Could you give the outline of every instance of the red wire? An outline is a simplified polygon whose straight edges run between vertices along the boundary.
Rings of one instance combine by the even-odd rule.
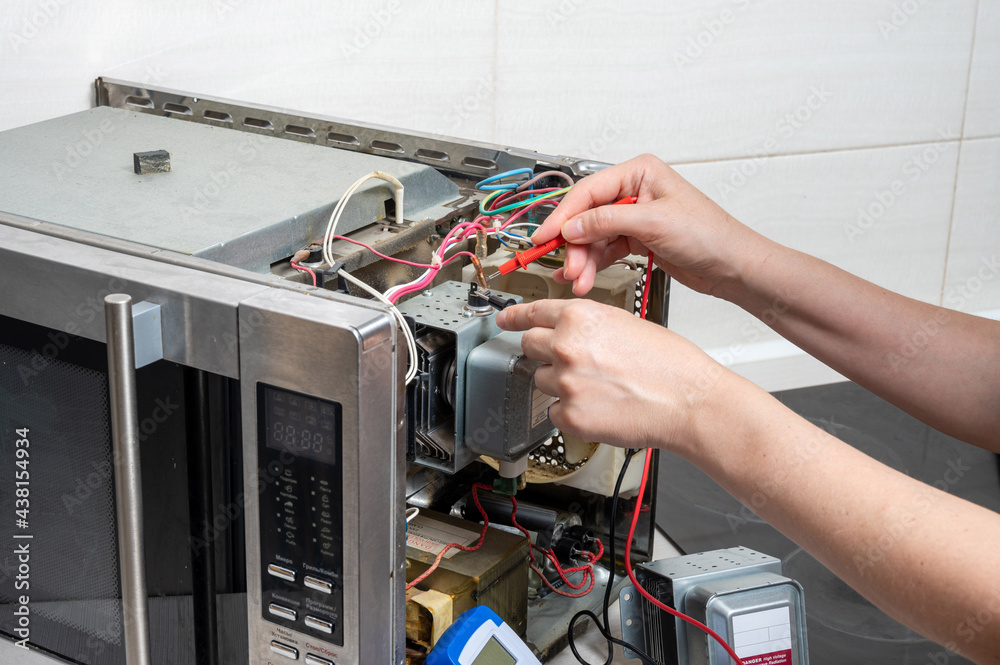
[[[432,269],[439,266],[432,264],[425,264],[413,262],[386,255],[378,251],[368,244],[358,240],[339,235],[335,235],[331,238],[338,240],[342,240],[364,247],[383,259],[410,266],[427,269]],[[464,255],[473,255],[469,252],[458,252],[441,263],[440,265],[445,265],[459,256]]]
[[[649,291],[650,291],[651,275],[654,264],[654,255],[651,250],[648,254],[647,266],[645,273],[645,281],[642,294],[640,318],[645,319],[646,315]]]
[[[644,589],[635,577],[631,564],[631,548],[644,494],[652,456],[647,452],[645,458],[640,485],[636,499],[636,505],[632,518],[626,542],[625,559],[626,570],[629,578],[637,591],[651,603],[670,614],[700,629],[712,637],[722,646],[737,665],[744,665],[743,661],[723,638],[706,625],[668,606],[656,599]],[[645,318],[653,264],[653,253],[650,251],[646,272],[646,282],[644,286],[641,308],[641,317]]]
[[[293,262],[289,264],[297,270],[308,273],[311,277],[313,286],[317,286],[317,277],[314,271],[308,268],[304,267]]]
[[[472,495],[476,506],[483,518],[484,524],[478,540],[475,545],[467,546],[453,542],[448,544],[439,553],[430,567],[412,581],[406,585],[406,589],[408,590],[420,583],[434,572],[439,565],[445,554],[449,549],[454,548],[467,552],[476,551],[482,546],[489,526],[489,520],[487,515],[480,503],[477,492],[478,489],[483,489],[488,491],[492,491],[491,487],[483,483],[475,483],[472,488]]]
[[[595,584],[595,577],[592,566],[603,556],[603,543],[598,539],[598,550],[597,554],[591,553],[592,559],[590,564],[566,569],[562,569],[555,554],[551,549],[544,550],[531,543],[529,550],[529,566],[549,589],[555,593],[565,597],[574,598],[582,597],[591,592]],[[566,585],[574,589],[580,589],[589,581],[589,586],[583,591],[579,593],[570,593],[556,587],[550,583],[542,571],[534,565],[534,556],[531,550],[537,550],[544,553],[553,563],[558,574]],[[511,497],[512,506],[511,523],[530,540],[530,533],[516,521],[517,506],[516,497]],[[573,583],[566,577],[565,573],[581,571],[585,571],[579,583]]]

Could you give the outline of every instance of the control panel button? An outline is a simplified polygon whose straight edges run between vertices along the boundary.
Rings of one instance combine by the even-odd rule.
[[[271,651],[292,660],[298,660],[298,650],[295,648],[277,641],[270,641],[270,647]]]
[[[334,665],[333,661],[317,656],[310,653],[306,655],[305,660],[306,665]]]
[[[296,579],[296,573],[292,570],[272,563],[268,565],[267,570],[270,575],[293,583]]]
[[[331,635],[333,631],[333,623],[311,616],[307,615],[304,621],[306,626],[315,630],[323,632]]]
[[[297,617],[297,612],[294,610],[271,602],[268,607],[270,614],[289,621],[295,621]]]
[[[306,576],[303,581],[306,587],[329,594],[332,594],[332,583],[323,579],[312,576]]]

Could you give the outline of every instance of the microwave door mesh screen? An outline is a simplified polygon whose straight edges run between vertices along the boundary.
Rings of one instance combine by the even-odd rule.
[[[47,621],[72,629],[93,659],[85,656],[83,662],[102,663],[120,649],[122,625],[118,569],[112,457],[106,374],[0,343],[0,475],[12,490],[0,492],[0,514],[11,517],[0,522],[0,539],[7,543],[30,543],[30,590],[16,589],[18,560],[13,547],[2,549],[0,563],[0,630],[13,635],[13,611],[20,595],[30,595],[32,617],[31,643],[58,651],[66,649],[66,628],[43,629]],[[27,528],[19,529],[15,519],[15,441],[18,429],[29,428],[30,513]],[[14,531],[33,536],[30,540],[14,540]]]

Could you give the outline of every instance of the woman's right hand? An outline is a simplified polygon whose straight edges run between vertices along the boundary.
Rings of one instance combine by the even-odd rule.
[[[561,233],[567,242],[567,255],[564,267],[555,272],[555,280],[572,284],[574,293],[580,297],[592,289],[597,271],[630,254],[645,256],[652,250],[657,264],[674,278],[696,291],[724,297],[726,288],[739,282],[741,267],[767,253],[767,240],[738,221],[658,158],[647,154],[605,169],[578,182],[531,238],[538,245]],[[638,197],[636,205],[610,205],[628,195]]]

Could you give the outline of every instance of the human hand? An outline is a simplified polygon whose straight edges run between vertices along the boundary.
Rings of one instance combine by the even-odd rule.
[[[559,428],[588,440],[608,443],[624,447],[658,447],[689,452],[698,446],[699,421],[707,415],[711,419],[711,398],[718,393],[718,383],[730,373],[694,345],[674,333],[617,308],[587,300],[541,300],[508,308],[498,313],[497,322],[504,330],[525,331],[521,344],[526,356],[544,363],[535,373],[535,385],[543,392],[559,399],[549,410],[550,419]]]
[[[597,271],[630,254],[645,256],[652,251],[659,266],[682,283],[699,292],[723,296],[727,286],[738,282],[741,266],[763,250],[766,240],[736,220],[662,161],[651,155],[643,155],[621,164],[609,167],[578,182],[531,238],[534,243],[541,244],[553,238],[561,231],[568,244],[565,265],[553,275],[558,282],[574,284],[573,293],[583,296],[592,288]],[[638,196],[637,204],[616,206],[610,204],[626,196]]]

